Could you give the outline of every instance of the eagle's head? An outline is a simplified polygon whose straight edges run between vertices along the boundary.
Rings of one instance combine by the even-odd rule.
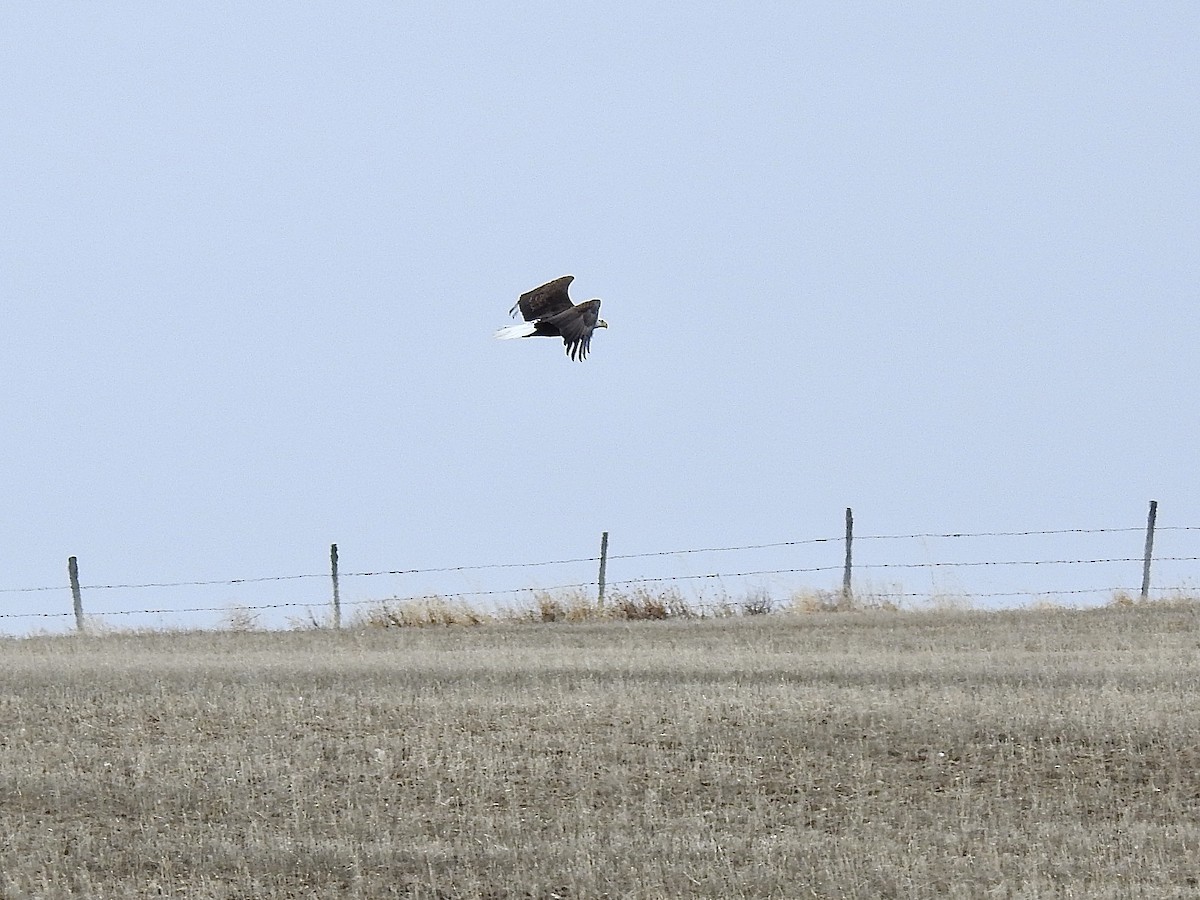
[[[606,321],[601,319],[597,321],[595,328],[607,328],[608,326]]]

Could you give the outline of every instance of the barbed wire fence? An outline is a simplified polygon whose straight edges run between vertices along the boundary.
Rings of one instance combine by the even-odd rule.
[[[1151,501],[1146,526],[1081,528],[1017,531],[946,532],[854,535],[852,509],[846,509],[846,527],[843,535],[730,546],[717,546],[609,555],[607,531],[602,534],[599,555],[520,562],[506,562],[419,568],[340,572],[338,545],[330,545],[330,571],[223,579],[81,584],[77,557],[68,558],[68,584],[0,588],[0,595],[11,595],[71,592],[72,610],[28,612],[0,612],[0,620],[74,619],[77,632],[85,632],[88,620],[83,607],[84,592],[160,590],[257,585],[324,579],[330,579],[329,624],[341,628],[343,607],[385,603],[434,596],[426,591],[387,598],[342,600],[342,583],[347,580],[532,570],[563,566],[596,565],[596,579],[532,587],[494,588],[449,592],[451,599],[465,601],[552,594],[565,591],[595,592],[597,605],[603,606],[606,592],[722,583],[735,579],[817,576],[841,572],[840,588],[817,592],[838,606],[850,607],[862,591],[861,582],[873,574],[919,570],[925,572],[989,569],[1044,571],[1055,567],[1122,566],[1135,572],[1134,564],[1141,563],[1141,585],[1135,596],[1146,601],[1154,587],[1160,595],[1200,593],[1182,580],[1173,584],[1151,585],[1153,563],[1186,563],[1189,575],[1200,555],[1153,555],[1155,536],[1161,532],[1200,532],[1200,526],[1159,526],[1156,522],[1158,501]],[[1112,535],[1125,536],[1145,532],[1143,555],[1006,559],[961,559],[927,558],[922,561],[853,561],[862,543],[883,545],[889,542],[935,541],[966,542],[979,539]],[[608,565],[719,554],[790,550],[821,545],[842,545],[844,561],[805,566],[761,568],[607,579]],[[92,616],[160,616],[231,612],[231,607],[244,614],[301,609],[310,611],[325,604],[311,600],[291,600],[283,602],[105,610]],[[1134,596],[1127,583],[1107,586],[963,592],[973,599],[990,600],[1087,595]],[[883,591],[890,600],[917,600],[938,594],[936,590],[917,592],[894,589]],[[880,593],[869,585],[866,593]]]

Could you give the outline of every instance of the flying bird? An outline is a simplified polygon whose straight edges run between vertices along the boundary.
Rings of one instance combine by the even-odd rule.
[[[567,289],[575,276],[566,275],[521,295],[509,314],[515,317],[519,310],[526,322],[500,329],[494,334],[497,339],[511,339],[535,336],[562,337],[569,358],[580,361],[586,358],[594,329],[608,327],[606,322],[599,318],[600,299],[591,299],[574,305],[569,298]]]

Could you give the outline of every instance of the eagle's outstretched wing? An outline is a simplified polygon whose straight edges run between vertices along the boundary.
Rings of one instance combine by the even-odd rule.
[[[568,296],[568,288],[574,276],[566,275],[552,281],[521,295],[509,314],[515,317],[518,308],[526,321],[532,321],[551,317],[574,308]]]
[[[598,325],[601,300],[592,299],[573,306],[566,310],[545,320],[546,324],[555,326],[562,337],[569,356],[574,360],[586,359],[592,335]]]

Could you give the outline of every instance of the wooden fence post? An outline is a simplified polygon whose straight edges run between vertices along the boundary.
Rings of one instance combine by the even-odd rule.
[[[76,624],[77,632],[82,634],[85,630],[78,570],[77,557],[71,556],[68,560],[68,571],[73,601],[73,607]]]
[[[598,607],[603,607],[605,594],[606,572],[607,553],[608,543],[608,531],[602,532],[598,579]]]
[[[335,630],[340,630],[341,626],[341,615],[339,581],[338,562],[338,552],[337,543],[331,544],[330,554],[332,587],[332,600],[333,626]]]
[[[845,515],[845,559],[841,603],[848,608],[852,602],[852,588],[851,584],[852,556],[853,517],[851,508],[847,508]]]
[[[1141,601],[1147,601],[1150,584],[1150,576],[1157,507],[1157,500],[1150,500],[1149,507],[1143,565],[1143,573],[1140,596]]]

